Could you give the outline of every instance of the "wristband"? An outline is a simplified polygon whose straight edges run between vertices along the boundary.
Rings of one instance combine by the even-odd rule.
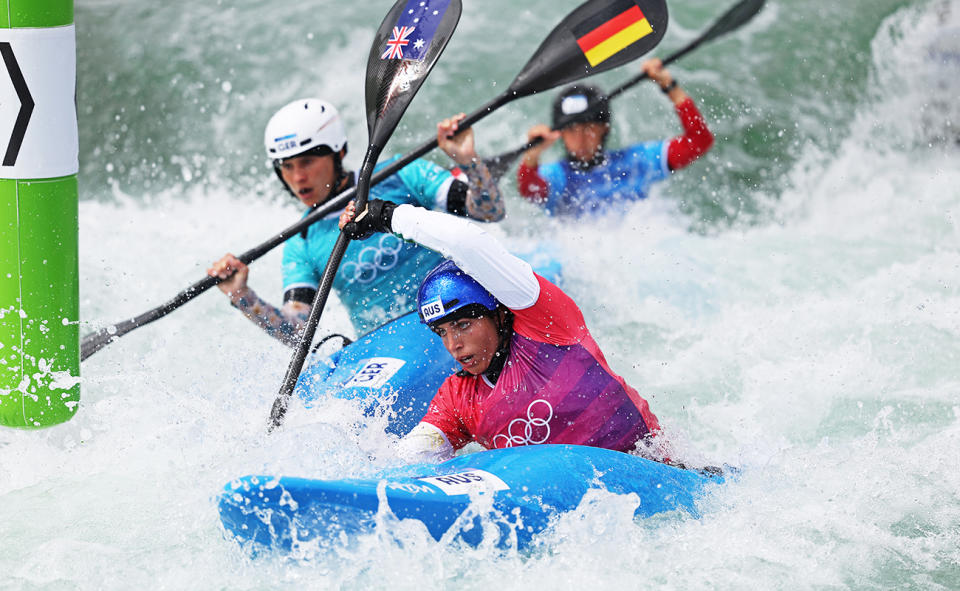
[[[348,237],[354,240],[364,240],[376,232],[392,233],[392,219],[393,211],[397,205],[393,202],[376,199],[368,201],[365,210],[344,226],[343,231]]]
[[[665,94],[668,94],[678,86],[677,80],[673,79],[666,87],[661,87],[661,91]]]

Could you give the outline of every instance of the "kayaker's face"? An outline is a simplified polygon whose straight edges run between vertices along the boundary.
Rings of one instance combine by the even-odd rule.
[[[462,367],[466,371],[473,375],[479,375],[486,371],[489,367],[498,347],[499,339],[496,325],[492,317],[485,316],[478,318],[464,318],[432,326],[435,333],[440,336],[446,349]]]
[[[305,205],[313,208],[329,199],[333,191],[333,185],[336,181],[336,173],[333,155],[320,156],[307,154],[284,159],[280,166],[281,176],[295,196]]]
[[[590,122],[588,123],[578,123],[567,126],[561,130],[561,137],[570,156],[584,162],[590,162],[603,147],[604,138],[609,130],[609,124],[598,122]]]

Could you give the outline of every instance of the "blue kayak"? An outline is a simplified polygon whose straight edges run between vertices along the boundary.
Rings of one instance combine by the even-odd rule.
[[[635,493],[641,501],[635,513],[642,518],[667,511],[682,511],[697,517],[696,500],[708,484],[722,482],[722,477],[673,467],[619,452],[590,447],[566,445],[539,445],[479,452],[458,457],[444,463],[405,466],[380,473],[375,478],[326,480],[271,476],[246,476],[230,482],[219,496],[219,511],[226,533],[255,554],[274,551],[284,552],[343,543],[397,521],[381,518],[388,510],[397,520],[418,519],[434,539],[459,540],[472,546],[482,543],[485,535],[498,546],[528,548],[559,514],[575,509],[590,489],[601,489],[620,494]],[[331,397],[360,401],[368,414],[386,413],[389,432],[403,436],[421,420],[441,383],[459,368],[436,336],[412,312],[382,326],[329,356],[313,358],[299,380],[295,392],[309,408]],[[531,262],[541,274],[559,283],[560,267],[549,256]]]
[[[576,509],[588,490],[599,489],[618,494],[636,494],[640,500],[635,515],[642,518],[669,511],[681,511],[699,517],[696,501],[710,485],[723,482],[723,476],[678,468],[620,452],[584,446],[564,445],[539,445],[485,451],[463,455],[443,463],[410,465],[385,471],[370,479],[318,480],[292,477],[246,476],[228,483],[219,497],[220,518],[227,534],[254,554],[273,551],[285,552],[347,543],[359,535],[375,532],[376,527],[388,527],[397,520],[377,518],[388,510],[398,520],[414,519],[422,523],[434,539],[458,540],[475,547],[486,539],[500,547],[529,548],[558,515]]]
[[[378,328],[329,356],[312,360],[300,377],[294,392],[308,408],[321,404],[328,397],[360,401],[366,414],[386,413],[389,419],[387,431],[400,436],[409,432],[425,414],[432,398],[444,380],[458,370],[459,366],[442,345],[442,341],[426,326],[421,323],[416,313],[408,313]]]

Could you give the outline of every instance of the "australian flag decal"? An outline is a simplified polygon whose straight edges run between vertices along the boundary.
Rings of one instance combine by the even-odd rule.
[[[386,47],[381,55],[381,59],[422,60],[426,53],[449,4],[450,0],[409,0],[393,29],[391,37],[386,43]]]

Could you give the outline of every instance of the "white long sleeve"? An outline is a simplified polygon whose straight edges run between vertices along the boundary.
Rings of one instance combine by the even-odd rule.
[[[498,300],[509,308],[517,310],[528,308],[536,303],[539,297],[540,285],[530,265],[507,251],[498,241],[479,226],[462,218],[405,204],[394,209],[391,225],[393,230],[404,238],[441,253],[452,260],[463,270],[483,286]]]

